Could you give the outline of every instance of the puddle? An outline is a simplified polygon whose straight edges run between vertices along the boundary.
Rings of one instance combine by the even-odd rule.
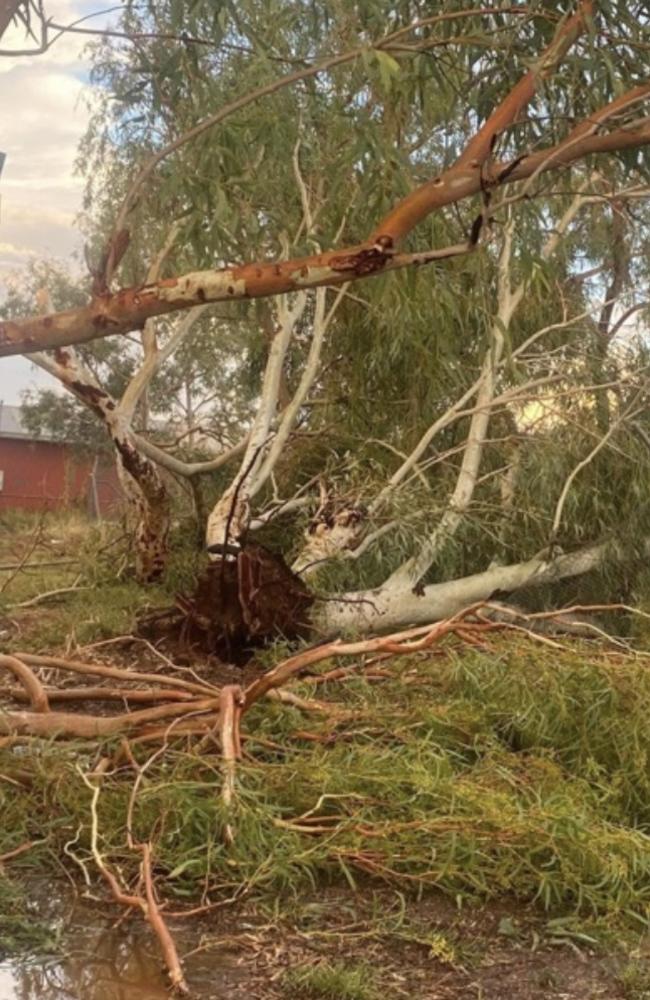
[[[108,903],[104,905],[70,898],[63,887],[37,887],[29,891],[30,909],[36,919],[47,922],[61,939],[55,955],[28,954],[0,961],[0,1000],[168,1000],[169,996],[157,944],[148,928],[137,918],[120,921],[120,908]],[[222,1000],[231,995],[232,987],[241,983],[242,972],[219,953],[211,951],[192,956],[184,969],[195,997]],[[201,936],[199,929],[189,921],[173,928],[175,939],[181,956],[196,949]]]
[[[164,979],[160,969],[160,961],[155,952],[155,942],[149,940],[145,930],[139,933],[132,920],[116,927],[119,910],[108,906],[103,910],[84,901],[71,901],[56,892],[47,899],[42,889],[32,895],[34,915],[51,923],[61,936],[61,947],[57,957],[30,955],[0,962],[0,1000],[167,1000]]]

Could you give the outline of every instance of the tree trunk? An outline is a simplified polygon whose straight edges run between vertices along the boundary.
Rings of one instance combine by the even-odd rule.
[[[584,574],[602,565],[606,558],[617,559],[617,551],[603,543],[549,560],[537,557],[525,562],[503,566],[495,566],[483,572],[459,579],[431,585],[419,591],[414,587],[385,585],[373,590],[350,593],[322,604],[316,602],[313,620],[315,627],[326,634],[337,633],[391,632],[410,625],[425,624],[450,617],[465,608],[479,602],[487,601],[498,592],[510,592]]]
[[[133,410],[139,397],[135,390],[146,384],[143,377],[139,386],[132,385],[131,391],[119,405],[97,382],[93,374],[73,350],[58,350],[53,357],[41,353],[33,356],[38,365],[58,379],[86,406],[98,417],[108,432],[117,454],[117,471],[125,494],[134,531],[136,577],[140,583],[149,583],[160,577],[166,565],[170,519],[168,494],[157,467],[139,451],[134,442],[130,426]]]
[[[134,528],[135,570],[138,583],[150,583],[160,578],[167,564],[170,520],[169,497],[164,483],[156,467],[139,453],[127,437],[120,438],[111,434],[118,453],[118,472],[125,494],[129,510],[129,518]]]

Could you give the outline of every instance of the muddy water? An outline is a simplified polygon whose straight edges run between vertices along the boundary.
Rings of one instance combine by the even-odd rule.
[[[64,891],[54,889],[47,892],[40,886],[31,896],[33,913],[49,924],[60,941],[54,955],[31,955],[0,961],[0,1000],[169,1000],[156,942],[138,918],[119,923],[119,908],[70,899]],[[225,1000],[240,977],[239,971],[213,951],[195,955],[185,964],[195,997]],[[174,928],[175,936],[181,955],[197,948],[201,935],[189,920]]]
[[[141,933],[133,928],[133,922],[115,927],[118,911],[68,899],[57,891],[47,897],[41,886],[34,895],[33,912],[52,925],[55,935],[60,935],[60,947],[56,949],[56,957],[33,955],[0,963],[0,1000],[165,1000],[164,980],[155,953],[155,944],[147,939],[146,931]]]

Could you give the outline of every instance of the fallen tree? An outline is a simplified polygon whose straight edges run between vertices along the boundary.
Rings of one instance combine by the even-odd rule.
[[[141,544],[159,573],[166,530],[156,489],[155,463],[189,480],[240,458],[206,521],[206,545],[217,568],[187,606],[191,618],[209,591],[222,617],[224,636],[240,628],[243,642],[273,634],[279,620],[265,613],[275,599],[257,574],[262,564],[293,568],[297,620],[282,619],[284,629],[382,629],[442,615],[496,590],[509,592],[532,580],[573,577],[557,548],[580,555],[590,541],[616,536],[613,508],[603,517],[589,479],[623,455],[636,462],[646,445],[647,369],[642,351],[617,354],[618,311],[629,316],[642,309],[641,230],[620,221],[643,209],[648,190],[641,159],[625,160],[650,141],[647,84],[636,81],[637,23],[583,1],[564,18],[536,10],[451,10],[410,20],[375,36],[369,58],[366,46],[301,62],[284,75],[244,59],[225,57],[219,73],[192,74],[192,105],[153,93],[151,110],[127,89],[125,128],[136,109],[164,124],[155,149],[144,149],[138,129],[105,170],[121,197],[108,193],[97,210],[105,248],[93,266],[94,292],[88,305],[32,317],[17,317],[0,324],[1,352],[32,354],[93,407],[108,427],[122,458],[127,454],[146,509],[159,511]],[[232,308],[255,299],[274,299],[267,312],[237,313],[266,328],[260,389],[240,442],[212,460],[189,462],[160,448],[132,427],[133,406],[177,338],[173,331],[158,351],[154,319],[227,301]],[[310,150],[322,131],[321,103],[334,124],[355,95],[362,106],[367,92],[387,152],[386,167],[410,193],[378,199],[373,229],[359,208],[361,176],[366,200],[383,182],[376,169],[358,166],[373,158],[343,143],[319,170]],[[419,111],[410,77],[398,92],[395,79],[422,72],[419,57],[433,50],[473,53],[457,66],[468,87],[487,65],[501,65],[495,32],[522,46],[519,73],[464,104],[455,83],[427,91],[429,106]],[[141,328],[145,359],[122,403],[101,396],[76,363],[74,345]],[[155,243],[161,228],[148,206],[168,182],[180,229],[167,261],[169,277],[151,273],[115,292],[116,277],[143,271],[134,240],[138,223]],[[291,140],[278,172],[260,167],[247,143],[225,141],[231,117],[247,136],[262,127],[258,104],[272,97],[287,103]],[[202,197],[185,156],[195,155],[197,170],[219,160],[222,140],[233,156],[215,180],[238,206],[215,221],[223,247],[207,233],[195,199]],[[424,272],[382,323],[382,305],[391,294],[387,272],[448,260],[443,271]],[[594,69],[624,23],[626,53],[614,96]],[[117,94],[141,71],[119,47],[102,67]],[[344,359],[365,333],[364,323],[375,324],[367,373]],[[279,552],[250,536],[281,520],[289,536]],[[276,239],[260,221],[276,199],[283,229]],[[359,303],[358,281],[381,274],[383,288]],[[212,266],[183,270],[192,247],[203,249]],[[335,180],[341,156],[353,191],[348,203]],[[315,439],[316,459],[294,445],[298,429]],[[532,496],[544,462],[553,469],[548,489]],[[391,346],[399,323],[424,332]],[[630,511],[634,499],[621,460],[617,474]],[[247,260],[252,241],[260,248],[257,261],[233,266],[231,250]],[[406,170],[394,172],[390,157],[407,144]],[[398,396],[417,396],[422,412],[407,415]],[[231,83],[249,81],[257,83],[232,101]],[[593,273],[610,275],[605,291],[587,283]],[[530,411],[544,410],[540,434],[531,431]],[[574,249],[586,230],[587,270]],[[375,400],[357,417],[366,382]],[[255,11],[239,30],[258,36]],[[435,353],[443,348],[451,355],[441,376]],[[594,399],[600,416],[595,438],[589,421]],[[368,450],[359,441],[375,428],[383,427]],[[179,64],[203,58],[180,47]],[[271,45],[278,63],[289,41]],[[391,356],[399,370],[392,399]],[[402,247],[408,235],[419,241],[414,251]],[[479,521],[481,542],[467,541]],[[518,549],[511,542],[514,523],[520,528]],[[615,261],[603,229],[613,234]],[[547,547],[547,560],[529,557]],[[481,203],[463,214],[474,195]],[[94,139],[103,150],[109,136]]]

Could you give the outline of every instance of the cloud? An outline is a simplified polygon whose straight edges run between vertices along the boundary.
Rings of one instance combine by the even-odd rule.
[[[46,61],[50,68],[67,68],[77,63],[91,37],[72,33],[64,33],[46,52],[29,56],[24,55],[13,57],[8,54],[1,56],[3,71],[27,64],[34,68],[38,61]],[[103,4],[97,0],[49,0],[47,7],[47,14],[52,21],[64,25],[68,25],[98,10],[101,16],[84,21],[84,27],[101,27],[108,19],[103,13],[110,4]],[[20,24],[15,24],[6,31],[0,43],[3,52],[31,50],[38,47],[34,39],[26,36],[24,29]],[[36,35],[40,39],[39,31]],[[34,21],[35,28],[38,22]]]
[[[78,144],[88,124],[88,111],[84,95],[88,93],[88,60],[84,53],[89,40],[87,36],[66,34],[45,53],[26,57],[0,56],[0,148],[7,156],[0,182],[0,283],[33,256],[68,258],[81,249],[82,239],[73,222],[81,206],[83,182],[74,169]],[[16,403],[21,390],[33,381],[35,368],[26,361],[2,359],[0,363],[0,398]],[[95,0],[50,0],[47,14],[56,22],[67,24],[103,6]],[[24,31],[14,27],[3,35],[2,50],[33,47],[34,42],[24,38]],[[104,16],[87,23],[101,27],[108,17]]]
[[[13,246],[11,243],[4,243],[0,242],[0,255],[9,255],[17,258],[24,257],[31,257],[36,256],[35,251],[23,248]]]
[[[7,157],[0,183],[2,214],[0,221],[0,240],[6,223],[20,224],[21,219],[27,224],[26,245],[41,252],[29,219],[40,214],[50,226],[55,223],[70,230],[80,205],[83,181],[75,172],[76,149],[88,123],[88,110],[84,96],[90,89],[87,83],[88,60],[84,53],[89,39],[85,36],[66,34],[45,53],[31,57],[0,57],[0,144]],[[51,0],[47,13],[57,22],[70,23],[98,6],[88,0]],[[4,50],[26,44],[21,30],[14,28],[1,40]],[[63,241],[62,250],[68,253],[69,239]],[[89,23],[103,23],[101,18]]]

